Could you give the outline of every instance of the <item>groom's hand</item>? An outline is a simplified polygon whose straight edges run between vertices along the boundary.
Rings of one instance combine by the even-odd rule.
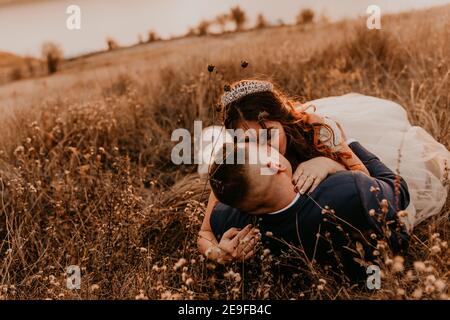
[[[255,248],[260,238],[259,230],[251,225],[247,225],[244,229],[232,228],[226,231],[223,235],[218,245],[220,252],[217,259],[218,263],[226,263],[230,262],[234,260],[244,261],[252,257],[255,253]]]

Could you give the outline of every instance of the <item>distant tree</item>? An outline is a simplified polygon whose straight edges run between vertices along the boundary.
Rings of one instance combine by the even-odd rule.
[[[186,37],[195,36],[197,35],[197,31],[196,28],[190,27],[188,30],[187,34],[186,32]]]
[[[119,48],[119,46],[117,42],[113,38],[109,37],[106,39],[108,50],[111,51]]]
[[[23,78],[23,74],[22,69],[21,67],[15,67],[11,70],[10,75],[10,80],[13,81],[19,80]]]
[[[237,6],[230,9],[230,19],[235,23],[236,27],[236,31],[238,31],[242,30],[244,26],[247,21],[247,17],[245,12],[238,6]]]
[[[215,21],[219,26],[221,30],[221,33],[224,33],[226,28],[226,24],[230,21],[230,16],[227,14],[221,14],[216,17]]]
[[[150,31],[148,34],[148,38],[147,42],[152,42],[159,41],[161,39],[155,31]]]
[[[204,36],[208,34],[209,33],[209,29],[212,23],[211,21],[207,20],[202,20],[197,27],[197,35],[202,36]]]
[[[256,22],[255,28],[260,29],[264,28],[268,26],[268,23],[266,19],[263,14],[259,13],[257,17]]]
[[[302,25],[309,24],[313,22],[315,15],[314,11],[308,8],[300,11],[300,12],[297,16],[297,20],[296,18],[297,24]]]
[[[47,66],[47,70],[49,74],[53,74],[53,73],[57,72],[61,62],[63,59],[63,54],[60,48],[57,44],[50,42],[45,42],[42,47],[42,54],[43,58],[46,62]]]

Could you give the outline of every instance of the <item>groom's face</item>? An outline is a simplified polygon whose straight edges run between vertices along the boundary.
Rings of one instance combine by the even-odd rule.
[[[249,181],[249,191],[248,195],[241,205],[239,209],[248,212],[257,213],[259,208],[264,207],[264,203],[270,193],[284,183],[281,182],[289,181],[290,183],[292,176],[292,169],[289,161],[274,148],[266,145],[263,145],[250,142],[245,144],[246,151],[250,157],[252,155],[258,155],[258,160],[257,164],[249,164],[247,167],[247,177]]]

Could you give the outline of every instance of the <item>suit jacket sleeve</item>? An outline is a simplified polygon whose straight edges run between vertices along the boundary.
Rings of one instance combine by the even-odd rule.
[[[361,160],[367,168],[372,178],[362,183],[364,179],[358,177],[357,182],[361,187],[369,182],[375,187],[379,187],[379,195],[380,199],[387,199],[396,211],[403,210],[409,205],[410,197],[408,187],[405,180],[388,168],[385,164],[381,162],[379,158],[365,148],[358,142],[352,142],[349,146],[352,150]]]
[[[239,228],[243,228],[247,225],[253,223],[256,217],[245,213],[243,213],[238,210],[220,202],[214,207],[210,217],[210,224],[212,231],[215,236],[217,241],[219,241],[224,233],[228,230],[233,227]]]

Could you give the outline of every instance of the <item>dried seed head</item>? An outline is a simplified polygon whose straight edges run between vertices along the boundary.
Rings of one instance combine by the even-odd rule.
[[[431,237],[431,240],[435,240],[440,238],[440,234],[438,233],[433,233]]]
[[[424,272],[426,270],[426,266],[424,262],[420,261],[415,261],[413,265],[414,265],[414,268],[416,272]]]
[[[404,258],[400,256],[396,256],[395,258],[394,256],[394,262],[392,268],[393,272],[397,273],[405,271],[404,270]]]
[[[397,291],[397,295],[400,296],[404,296],[406,292],[405,291],[404,289],[400,288],[398,288]]]
[[[429,249],[431,250],[430,251],[432,255],[435,255],[441,252],[441,248],[437,245],[435,245]]]
[[[139,290],[140,293],[137,295],[135,297],[136,300],[148,300],[148,298],[145,294],[143,290]]]
[[[428,294],[430,294],[434,292],[435,291],[435,287],[432,285],[427,285],[425,288],[425,292]]]
[[[90,291],[93,292],[94,292],[100,289],[99,285],[97,284],[93,284],[92,286],[91,284]]]
[[[433,285],[436,281],[436,277],[433,275],[428,275],[426,278],[425,283],[428,285]]]
[[[187,264],[187,260],[183,258],[181,258],[174,266],[173,268],[174,270],[175,271],[181,268],[186,264]]]
[[[416,288],[412,294],[412,297],[415,299],[419,299],[421,298],[423,293],[422,289],[418,288],[417,289]]]
[[[446,287],[446,283],[443,280],[439,279],[435,281],[434,286],[439,292],[443,292],[444,291]]]
[[[409,214],[405,211],[399,211],[397,214],[397,216],[400,218],[409,216],[407,215]]]

